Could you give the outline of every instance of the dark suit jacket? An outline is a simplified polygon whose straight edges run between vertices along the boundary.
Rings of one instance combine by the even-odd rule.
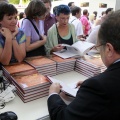
[[[118,62],[116,63],[111,65],[106,71],[95,77],[93,77],[84,81],[77,93],[77,95],[75,99],[68,105],[66,105],[59,95],[55,94],[50,96],[48,100],[48,108],[51,120],[104,120],[102,119],[109,120],[120,120],[120,62]]]

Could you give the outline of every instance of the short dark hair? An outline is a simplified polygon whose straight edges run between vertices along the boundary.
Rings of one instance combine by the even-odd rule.
[[[69,2],[68,5],[70,8],[74,2]]]
[[[105,13],[105,11],[102,11],[101,15],[103,16]]]
[[[70,8],[66,5],[59,5],[57,8],[56,12],[56,16],[59,16],[61,12],[62,13],[66,15],[69,15],[70,13]]]
[[[94,11],[93,14],[95,14],[95,17],[97,17],[97,11]]]
[[[25,18],[24,17],[25,12],[24,14],[24,12],[20,12],[19,15],[19,19]]]
[[[83,15],[87,15],[88,11],[89,10],[85,9],[83,11]]]
[[[107,16],[105,20],[101,25],[100,30],[99,28],[98,39],[98,43],[101,44],[105,45],[107,43],[111,43],[116,51],[116,52],[120,54],[120,10],[119,10],[117,11],[116,11]]]
[[[53,9],[53,13],[56,17],[56,14],[58,6],[55,6]]]
[[[72,8],[71,7],[71,12],[73,16],[77,15],[75,14],[81,12],[81,8],[76,6]]]
[[[108,9],[104,12],[107,14],[114,9],[112,8],[106,8]]]
[[[14,5],[10,4],[6,2],[1,2],[0,5],[0,21],[3,20],[4,15],[9,15],[7,16],[13,15],[18,13],[18,12]]]
[[[51,5],[51,0],[40,0],[44,3],[49,3],[51,7],[52,3]]]
[[[34,19],[36,16],[40,16],[44,15],[47,11],[47,10],[43,2],[39,0],[31,0],[27,7],[25,11],[26,17],[30,19]]]

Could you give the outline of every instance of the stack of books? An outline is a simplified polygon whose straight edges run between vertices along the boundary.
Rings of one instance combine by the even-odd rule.
[[[42,56],[38,56],[36,57],[29,57],[25,59],[26,62],[32,66],[41,74],[51,76],[55,76],[56,74],[56,62],[55,62],[52,60],[47,58],[47,57]]]
[[[84,58],[80,58],[76,60],[75,71],[88,77],[92,77],[97,75],[101,73],[106,70],[106,67],[103,63],[101,59],[102,58],[88,58],[82,59]]]
[[[38,71],[33,67],[27,63],[25,62],[21,62],[23,63],[14,63],[7,66],[2,66],[3,72],[4,75],[7,80],[16,87],[16,91],[18,95],[21,99],[23,102],[27,102],[43,97],[48,95],[48,94],[50,83],[42,74],[38,73]]]
[[[52,55],[50,59],[54,60],[57,64],[57,69],[56,67],[57,71],[56,74],[61,74],[67,72],[73,71],[74,69],[76,59],[74,58],[72,58],[64,59],[55,55]]]
[[[47,79],[46,77],[39,73],[35,70],[28,70],[30,71],[26,71],[17,73],[11,75],[12,77],[13,84],[16,86],[18,96],[20,97],[22,101],[26,103],[27,102],[29,102],[36,99],[46,96],[48,96],[49,86],[50,88],[50,83]]]
[[[12,74],[24,71],[31,70],[32,70],[36,69],[25,62],[20,62],[22,63],[13,63],[9,65],[5,66],[6,65],[2,66],[3,74],[9,81],[11,83],[12,83],[11,74]]]

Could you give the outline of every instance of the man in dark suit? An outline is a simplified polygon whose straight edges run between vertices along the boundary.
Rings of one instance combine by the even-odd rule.
[[[103,61],[103,63],[107,66],[107,70],[97,76],[88,79],[83,82],[80,87],[78,91],[75,99],[68,105],[66,105],[59,95],[60,90],[60,86],[57,82],[51,85],[49,90],[48,107],[49,112],[51,120],[104,120],[102,119],[109,120],[120,120],[120,10],[119,10],[112,13],[110,14],[102,24],[99,31],[98,38],[98,46],[95,47],[100,50],[101,57]]]

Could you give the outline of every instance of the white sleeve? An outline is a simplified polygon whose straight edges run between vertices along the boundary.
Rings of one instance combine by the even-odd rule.
[[[83,29],[81,21],[79,19],[78,24],[76,27],[77,27],[76,32],[77,36],[82,35],[83,35]]]
[[[94,44],[97,44],[98,34],[99,29],[94,29],[96,30],[93,29],[89,35],[86,40],[88,42],[90,42]]]

